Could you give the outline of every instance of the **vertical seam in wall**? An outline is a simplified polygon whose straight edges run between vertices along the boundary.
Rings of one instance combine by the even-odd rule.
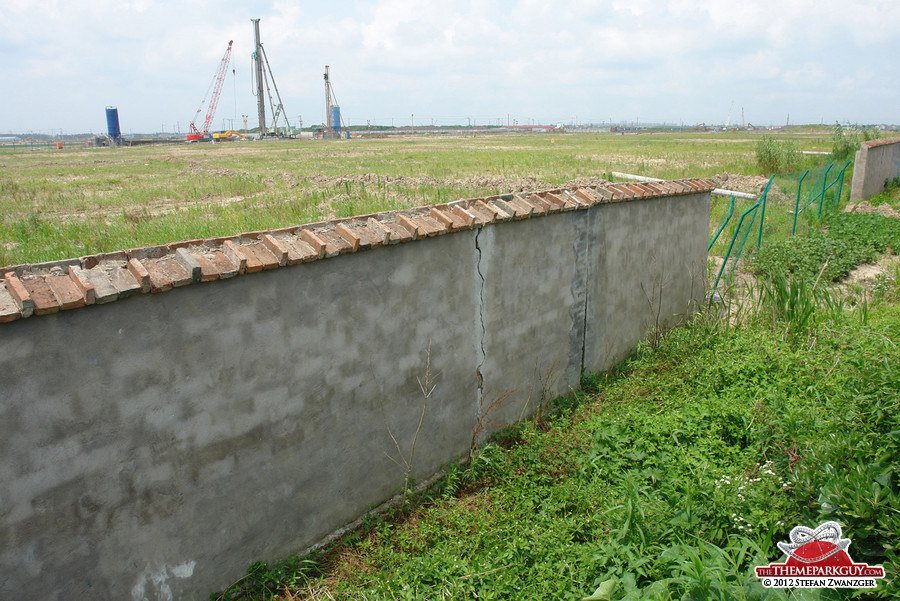
[[[581,358],[580,362],[581,368],[580,378],[584,376],[586,366],[585,362],[587,331],[589,299],[591,292],[591,285],[593,272],[592,267],[591,242],[591,220],[593,207],[589,207],[586,212],[586,227],[584,228],[585,244],[585,256],[586,268],[584,271],[584,298],[582,332]]]
[[[483,254],[480,248],[479,241],[479,237],[483,229],[479,228],[475,232],[476,270],[479,279],[478,283],[479,287],[478,318],[481,329],[479,349],[477,349],[478,355],[478,361],[476,369],[476,375],[479,398],[483,397],[483,376],[481,370],[485,362],[486,356],[484,347],[486,334],[485,317],[485,278],[481,270],[481,263]]]

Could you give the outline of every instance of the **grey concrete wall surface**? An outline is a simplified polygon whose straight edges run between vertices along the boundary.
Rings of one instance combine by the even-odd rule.
[[[661,321],[672,326],[695,300],[704,298],[709,192],[615,203],[468,230],[261,273],[3,324],[0,338],[0,599],[198,600],[242,577],[251,561],[277,559],[303,549],[401,490],[408,460],[413,478],[423,480],[466,451],[474,437],[533,412],[542,398],[577,389],[582,371],[609,368]],[[427,380],[435,388],[426,400],[419,385]],[[486,411],[491,401],[505,395],[503,405]]]
[[[856,151],[850,197],[851,202],[858,202],[869,198],[880,193],[884,190],[885,180],[900,177],[900,137],[895,138],[866,141],[862,143],[860,149]]]

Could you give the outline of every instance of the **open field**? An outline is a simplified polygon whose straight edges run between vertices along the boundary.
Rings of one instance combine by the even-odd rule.
[[[622,136],[609,134],[546,134],[463,137],[428,136],[398,138],[318,141],[304,140],[142,147],[29,151],[26,147],[0,147],[0,265],[41,262],[142,246],[276,228],[327,219],[501,193],[549,188],[572,182],[590,183],[592,178],[606,178],[611,170],[670,179],[728,174],[760,175],[753,152],[760,134],[671,132]],[[779,134],[804,150],[830,151],[829,133]],[[740,184],[732,176],[725,186]],[[812,157],[809,161],[821,163],[825,157]]]

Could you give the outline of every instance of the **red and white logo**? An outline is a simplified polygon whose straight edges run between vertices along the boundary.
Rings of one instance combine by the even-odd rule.
[[[847,551],[851,540],[843,538],[841,526],[837,522],[831,521],[822,524],[814,530],[804,526],[797,526],[790,531],[790,543],[778,542],[778,546],[787,556],[785,563],[773,563],[755,568],[756,575],[766,588],[876,588],[878,579],[884,578],[884,567],[853,562]]]

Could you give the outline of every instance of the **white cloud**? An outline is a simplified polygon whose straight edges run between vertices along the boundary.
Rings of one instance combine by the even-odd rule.
[[[735,3],[718,0],[450,0],[440,3],[423,0],[366,0],[323,3],[188,0],[178,3],[100,0],[80,6],[58,0],[7,0],[0,8],[0,43],[5,63],[0,75],[0,131],[38,129],[103,130],[103,106],[118,104],[125,127],[140,131],[186,124],[209,85],[229,39],[234,39],[233,63],[219,108],[222,117],[256,113],[250,89],[251,18],[260,18],[262,39],[289,115],[303,114],[306,123],[323,119],[322,71],[328,63],[345,115],[362,123],[373,117],[407,119],[412,111],[426,120],[434,116],[511,114],[551,122],[570,120],[574,114],[619,119],[673,120],[673,116],[709,122],[722,118],[732,95],[756,114],[756,122],[782,122],[788,103],[793,120],[820,120],[824,96],[828,96],[828,120],[899,121],[896,82],[900,77],[896,23],[900,22],[900,4],[894,1],[774,0]]]

